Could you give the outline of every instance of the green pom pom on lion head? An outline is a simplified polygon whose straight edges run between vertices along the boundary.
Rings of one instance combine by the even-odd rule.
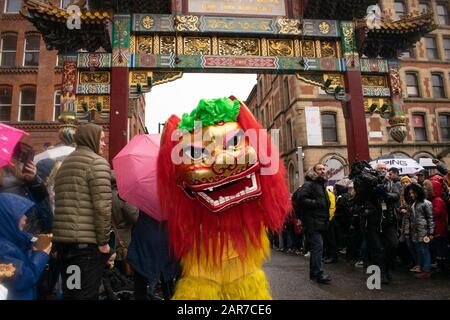
[[[240,109],[240,102],[237,100],[232,100],[229,98],[219,98],[217,99],[201,99],[197,107],[189,114],[187,113],[183,114],[182,119],[178,125],[178,130],[186,130],[189,132],[195,128],[195,122],[201,122],[203,126],[209,126],[214,125],[220,122],[236,122]]]

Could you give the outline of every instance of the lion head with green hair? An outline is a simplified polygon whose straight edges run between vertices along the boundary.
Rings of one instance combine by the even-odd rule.
[[[183,114],[182,119],[178,125],[178,130],[186,130],[190,133],[195,127],[195,122],[201,122],[203,127],[214,125],[220,122],[236,122],[240,109],[240,104],[239,100],[232,100],[229,98],[219,98],[217,99],[201,99],[197,107],[189,114],[187,113]]]

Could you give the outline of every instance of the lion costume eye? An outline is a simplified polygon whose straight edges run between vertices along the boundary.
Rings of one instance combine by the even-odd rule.
[[[209,154],[207,149],[202,147],[193,146],[191,145],[192,146],[187,146],[183,148],[184,153],[193,160],[195,161],[199,161],[202,160],[203,157],[207,157],[208,155]]]
[[[244,135],[244,134],[243,130],[237,130],[231,137],[230,136],[226,142],[225,147],[227,149],[237,148],[239,146]]]

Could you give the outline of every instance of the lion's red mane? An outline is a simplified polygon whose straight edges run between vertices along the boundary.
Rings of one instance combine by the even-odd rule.
[[[217,244],[220,240],[220,254],[223,250],[223,246],[231,240],[234,248],[243,259],[246,255],[247,249],[246,233],[255,247],[261,247],[261,236],[262,228],[267,228],[274,231],[280,230],[287,214],[291,208],[290,198],[286,183],[286,172],[281,159],[278,172],[274,175],[260,175],[262,194],[258,199],[247,202],[231,208],[219,214],[211,212],[196,200],[190,199],[176,183],[175,167],[171,160],[171,151],[178,141],[171,141],[172,133],[176,130],[180,119],[175,116],[171,116],[165,125],[161,143],[161,147],[158,159],[158,193],[161,203],[161,210],[167,213],[168,218],[169,236],[172,253],[178,258],[183,256],[194,247],[198,249],[207,243],[207,239],[212,240],[213,256],[217,258]],[[263,129],[245,105],[241,105],[241,109],[237,121],[244,130],[251,129]],[[258,139],[267,139],[267,150],[258,149],[258,146],[252,146],[257,150],[259,158],[265,153],[278,152],[272,145],[266,131],[262,130],[264,134],[258,136]],[[201,254],[199,249],[196,254]]]

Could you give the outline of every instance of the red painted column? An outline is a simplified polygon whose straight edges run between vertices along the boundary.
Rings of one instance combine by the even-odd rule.
[[[112,46],[111,92],[110,122],[109,139],[109,156],[110,162],[114,158],[127,143],[128,117],[129,83],[128,79],[130,63],[130,45],[131,19],[129,15],[115,15],[113,19]]]
[[[363,160],[370,160],[367,126],[366,123],[364,105],[362,83],[362,77],[360,71],[347,71],[345,75],[345,84],[347,91],[350,95],[351,99],[344,108],[346,108],[345,113],[346,134],[347,140],[348,159],[350,166],[354,161]]]
[[[347,21],[340,21],[342,42],[343,61],[346,67],[345,78],[345,82],[346,92],[352,97],[348,103],[343,102],[346,130],[348,157],[348,161],[350,165],[355,161],[362,160],[370,160],[368,137],[365,115],[362,82],[362,78],[360,68],[360,60],[357,48],[355,34],[355,26],[353,22]]]
[[[129,69],[124,67],[113,67],[111,77],[111,98],[110,119],[109,142],[109,156],[110,162],[127,143],[128,105],[129,94],[128,81],[128,73]]]

